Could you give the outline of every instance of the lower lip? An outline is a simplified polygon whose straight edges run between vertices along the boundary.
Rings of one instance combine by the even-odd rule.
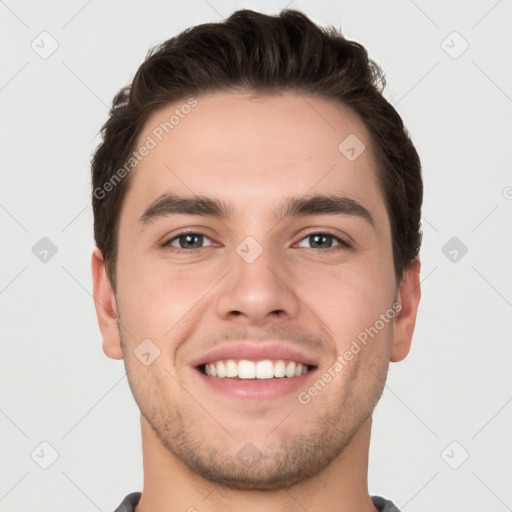
[[[281,397],[294,392],[298,393],[302,390],[306,389],[306,382],[315,371],[314,369],[303,375],[289,378],[288,377],[256,380],[249,379],[229,378],[221,378],[204,375],[200,370],[195,369],[200,378],[211,388],[216,391],[236,398],[259,400],[269,400]]]

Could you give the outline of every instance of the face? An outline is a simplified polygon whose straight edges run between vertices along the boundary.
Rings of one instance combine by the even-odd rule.
[[[130,385],[147,427],[152,429],[169,455],[212,482],[239,489],[273,489],[296,483],[322,471],[342,451],[370,416],[383,388],[389,362],[404,358],[409,348],[419,296],[418,265],[409,268],[398,291],[394,276],[390,227],[367,129],[350,109],[331,101],[291,94],[261,97],[221,92],[196,97],[197,105],[186,110],[175,104],[152,115],[139,138],[138,147],[153,139],[155,145],[136,167],[120,215],[116,294],[110,288],[99,252],[93,258],[96,298],[106,354],[124,360]],[[168,134],[160,128],[178,109],[182,114]]]

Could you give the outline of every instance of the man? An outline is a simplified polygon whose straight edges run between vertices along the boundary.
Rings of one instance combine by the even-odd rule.
[[[346,40],[333,29],[320,29],[299,11],[286,10],[274,17],[243,9],[224,22],[197,26],[162,44],[142,63],[130,87],[117,94],[92,164],[96,248],[92,257],[95,303],[106,356],[124,361],[130,386],[141,413],[144,478],[143,492],[128,495],[117,511],[156,512],[193,511],[397,511],[392,502],[368,494],[367,471],[372,412],[382,392],[390,362],[404,359],[410,348],[420,296],[419,261],[422,184],[419,158],[397,113],[381,94],[384,78],[361,45]]]

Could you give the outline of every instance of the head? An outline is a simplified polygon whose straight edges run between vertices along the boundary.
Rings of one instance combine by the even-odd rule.
[[[221,22],[193,27],[152,50],[129,85],[117,94],[92,163],[94,229],[97,248],[93,256],[94,289],[105,354],[125,361],[130,385],[147,428],[151,428],[170,455],[207,478],[230,487],[268,489],[292,484],[320,471],[339,455],[369,418],[382,391],[389,362],[402,360],[409,351],[419,299],[419,261],[422,184],[419,158],[397,111],[383,98],[384,76],[360,44],[345,39],[337,30],[319,28],[300,12],[287,10],[275,17],[244,10]],[[255,349],[277,350],[272,360],[282,359],[279,346],[310,362],[293,399],[289,392],[269,400],[226,398],[205,382],[207,355],[245,340]],[[295,420],[280,424],[287,410]],[[243,451],[253,451],[249,465]],[[143,364],[139,352],[150,353]]]

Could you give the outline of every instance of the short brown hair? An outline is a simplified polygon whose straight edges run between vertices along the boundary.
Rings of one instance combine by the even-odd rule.
[[[109,278],[115,290],[115,270],[120,209],[131,181],[131,173],[120,172],[134,150],[136,142],[147,120],[152,113],[172,103],[213,91],[245,90],[259,94],[278,94],[289,91],[337,101],[349,107],[359,115],[369,132],[379,171],[378,178],[390,220],[396,284],[401,281],[403,272],[419,252],[422,237],[420,224],[423,189],[420,160],[399,114],[383,96],[385,78],[379,66],[370,59],[363,45],[346,39],[334,27],[320,28],[304,14],[295,10],[284,10],[276,17],[249,10],[238,10],[223,22],[202,24],[188,29],[151,50],[136,73],[131,85],[124,88],[114,97],[109,119],[101,129],[102,141],[92,158],[93,211],[95,241],[104,258]]]

